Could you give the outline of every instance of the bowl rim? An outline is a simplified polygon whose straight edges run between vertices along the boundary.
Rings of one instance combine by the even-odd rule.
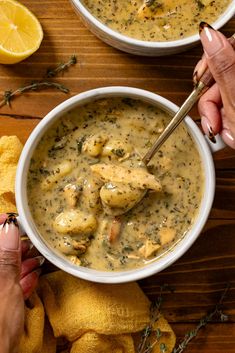
[[[208,143],[194,121],[188,115],[184,121],[186,126],[197,145],[203,164],[205,177],[204,186],[205,189],[196,221],[184,237],[174,246],[172,250],[168,251],[159,259],[145,266],[133,270],[109,272],[95,270],[83,267],[76,266],[52,249],[40,235],[33,221],[28,207],[26,186],[27,182],[27,174],[31,157],[41,137],[50,127],[54,122],[70,110],[78,106],[100,98],[109,97],[128,97],[142,100],[153,104],[172,114],[178,110],[178,106],[166,99],[154,93],[134,87],[110,86],[90,90],[71,97],[57,106],[46,115],[31,133],[24,147],[18,163],[15,188],[16,190],[16,203],[20,219],[20,223],[34,245],[39,250],[42,255],[59,268],[77,277],[94,282],[105,283],[123,283],[137,280],[148,277],[161,271],[173,263],[185,253],[198,237],[202,230],[206,222],[211,209],[214,197],[215,187],[215,170],[212,155]]]
[[[100,21],[88,11],[86,7],[82,4],[80,0],[70,0],[73,4],[80,12],[84,17],[87,20],[91,23],[102,32],[107,34],[111,37],[115,39],[119,42],[125,43],[127,45],[131,45],[148,49],[150,48],[154,49],[158,48],[161,49],[174,48],[188,46],[191,44],[198,42],[200,38],[199,34],[192,35],[188,37],[176,40],[170,41],[144,41],[129,37],[122,34],[121,33],[111,29]],[[217,30],[223,26],[227,22],[235,15],[235,0],[232,0],[225,11],[221,15],[216,21],[211,24],[213,28]]]

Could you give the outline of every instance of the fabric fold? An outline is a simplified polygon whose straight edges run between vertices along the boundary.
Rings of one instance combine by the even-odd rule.
[[[62,271],[57,271],[40,277],[38,292],[33,294],[27,304],[25,311],[25,331],[21,341],[19,353],[56,353],[56,345],[63,343],[66,349],[62,352],[79,353],[135,353],[141,338],[141,332],[148,324],[150,320],[149,314],[150,302],[136,282],[121,284],[101,284],[89,282],[72,276]],[[171,352],[175,344],[175,335],[167,321],[161,314],[154,326],[154,330],[161,330],[161,336],[158,342],[154,345],[152,353],[160,353],[160,344],[164,343],[167,347],[167,353]],[[152,339],[157,339],[154,333]]]

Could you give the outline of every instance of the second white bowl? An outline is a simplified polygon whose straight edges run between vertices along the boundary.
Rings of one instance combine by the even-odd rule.
[[[98,37],[103,41],[112,46],[123,51],[133,54],[145,56],[162,56],[169,55],[181,52],[194,46],[198,43],[200,39],[198,34],[193,35],[186,38],[173,41],[158,42],[144,41],[135,39],[121,34],[113,30],[99,21],[99,20],[94,17],[79,0],[70,0],[75,10],[81,17],[85,25]],[[212,25],[215,29],[219,29],[233,17],[235,13],[235,0],[232,0],[230,4],[226,10]]]

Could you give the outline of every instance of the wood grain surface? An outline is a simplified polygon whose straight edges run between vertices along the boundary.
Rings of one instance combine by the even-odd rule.
[[[0,135],[17,135],[24,143],[35,126],[50,110],[70,96],[89,89],[103,86],[116,85],[133,86],[149,90],[159,94],[180,105],[192,89],[192,75],[194,67],[203,53],[200,45],[186,52],[168,57],[150,58],[139,57],[123,53],[103,43],[85,28],[67,0],[22,0],[22,2],[32,10],[39,19],[43,27],[44,37],[41,47],[33,56],[14,66],[0,65],[0,93],[21,87],[25,84],[43,77],[48,67],[52,67],[57,63],[68,60],[72,54],[76,54],[78,61],[77,65],[69,69],[55,80],[71,88],[68,95],[52,90],[28,93],[12,101],[11,107],[3,106],[0,110]],[[199,319],[214,307],[227,283],[230,282],[231,288],[225,299],[224,310],[229,316],[228,323],[210,323],[188,347],[185,352],[219,353],[220,352],[235,353],[235,151],[227,148],[214,155],[216,171],[216,192],[212,210],[206,226],[197,241],[180,260],[161,273],[141,281],[141,286],[150,299],[156,299],[161,285],[166,283],[175,289],[173,293],[164,291],[163,312],[172,324],[179,341],[187,331],[192,329]],[[227,36],[231,36],[235,31],[235,17],[221,31]],[[196,106],[190,114],[200,124]]]

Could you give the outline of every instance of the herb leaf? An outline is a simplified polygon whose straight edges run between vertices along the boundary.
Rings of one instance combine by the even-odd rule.
[[[117,156],[119,157],[123,157],[125,154],[125,153],[124,149],[120,148],[116,148],[118,149],[112,149],[111,152]]]

